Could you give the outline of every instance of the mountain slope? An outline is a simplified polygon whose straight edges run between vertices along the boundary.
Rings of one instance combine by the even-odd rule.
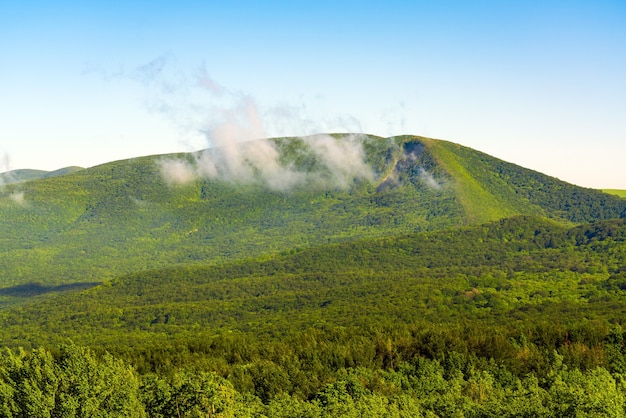
[[[437,160],[456,179],[457,194],[464,204],[469,222],[492,220],[496,218],[523,213],[528,214],[533,213],[551,218],[577,222],[589,222],[594,220],[624,217],[626,213],[626,206],[616,198],[597,190],[579,187],[540,173],[495,158],[463,146],[445,141],[430,141],[430,148]]]
[[[282,253],[269,258],[246,259],[220,265],[180,266],[131,274],[81,293],[61,294],[54,292],[48,297],[35,298],[20,308],[0,314],[3,344],[8,344],[17,335],[33,344],[55,343],[66,337],[83,344],[114,344],[128,337],[136,343],[200,333],[211,335],[232,331],[273,335],[302,331],[312,326],[370,327],[374,324],[410,324],[417,320],[435,323],[453,323],[462,318],[466,321],[480,320],[483,324],[512,326],[516,321],[522,323],[551,311],[551,320],[566,324],[583,318],[621,321],[626,310],[622,303],[625,275],[621,264],[626,257],[626,224],[624,220],[614,220],[568,228],[554,222],[534,217],[516,217],[477,226],[341,243]]]
[[[2,250],[0,288],[28,283],[54,287],[65,284],[99,282],[132,272],[188,263],[210,264],[293,249],[370,237],[393,236],[410,232],[436,230],[494,220],[517,214],[537,215],[567,222],[580,222],[624,216],[626,201],[594,190],[580,188],[449,142],[411,136],[388,138],[336,135],[324,137],[314,144],[328,147],[332,152],[322,155],[316,152],[306,138],[284,138],[249,143],[245,161],[229,166],[221,159],[214,167],[237,174],[249,169],[249,176],[211,178],[203,175],[177,185],[163,173],[164,163],[175,161],[174,168],[184,163],[202,174],[204,160],[219,151],[211,150],[202,153],[144,157],[110,163],[57,177],[6,185],[0,191],[0,246]],[[277,155],[274,169],[285,175],[272,183],[261,181],[267,167],[256,164],[250,151],[267,150],[267,143]],[[354,175],[347,168],[358,167],[359,158],[372,172]],[[276,184],[292,184],[283,188],[275,188]]]
[[[603,189],[603,192],[614,195],[624,198],[626,198],[626,190],[608,189]]]

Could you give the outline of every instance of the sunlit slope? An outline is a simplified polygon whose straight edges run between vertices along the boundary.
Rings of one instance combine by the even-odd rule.
[[[626,201],[593,190],[580,188],[448,142],[410,136],[387,138],[369,136],[351,137],[335,135],[335,141],[357,141],[371,174],[347,180],[340,164],[354,165],[354,155],[331,154],[334,165],[311,153],[303,139],[287,138],[271,140],[281,167],[288,167],[284,178],[274,178],[271,184],[253,177],[211,178],[204,176],[180,184],[162,176],[163,161],[184,161],[199,165],[203,160],[197,155],[152,156],[114,162],[57,177],[2,186],[0,190],[0,288],[29,282],[50,285],[99,282],[131,272],[189,263],[213,263],[335,242],[440,229],[498,219],[515,214],[528,214],[575,222],[623,216]],[[337,171],[344,176],[341,182],[332,182]],[[254,167],[253,173],[263,173],[264,167]],[[299,183],[285,176],[298,175]],[[277,180],[290,186],[276,187]]]
[[[465,209],[466,220],[471,223],[493,220],[515,214],[534,214],[574,222],[590,222],[595,220],[625,217],[626,205],[614,196],[609,195],[597,190],[579,187],[540,173],[498,159],[478,151],[447,141],[424,139],[437,162],[455,179],[456,194]]]
[[[618,196],[624,198],[626,198],[626,190],[614,189],[603,189],[602,191],[609,194]]]

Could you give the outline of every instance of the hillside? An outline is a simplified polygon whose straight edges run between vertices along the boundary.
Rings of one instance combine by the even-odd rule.
[[[583,222],[624,216],[626,201],[594,190],[577,187],[452,143],[413,136],[387,138],[337,135],[322,137],[320,144],[331,150],[326,155],[314,154],[309,139],[293,138],[265,140],[277,154],[274,171],[282,175],[277,179],[290,186],[281,188],[267,179],[265,166],[254,165],[249,156],[263,148],[255,143],[245,144],[248,159],[235,168],[223,164],[217,168],[240,176],[223,177],[199,176],[185,183],[177,183],[163,174],[165,163],[185,164],[198,170],[206,159],[218,151],[210,150],[201,153],[146,157],[114,162],[56,177],[5,185],[0,191],[0,243],[3,253],[0,263],[2,287],[29,284],[48,286],[101,282],[132,272],[190,263],[209,264],[318,245],[474,224],[519,214],[537,215],[565,222]],[[363,168],[354,162],[362,158]],[[248,169],[248,178],[239,174]]]
[[[553,310],[552,320],[574,323],[583,315],[588,319],[622,320],[626,307],[616,309],[614,305],[622,296],[623,263],[626,259],[626,221],[614,220],[568,228],[554,222],[532,217],[516,217],[478,226],[348,242],[289,251],[274,256],[242,260],[216,266],[206,265],[180,266],[131,274],[72,296],[59,293],[59,289],[18,286],[3,290],[16,296],[28,297],[49,293],[48,297],[35,298],[21,309],[5,312],[1,320],[5,345],[17,334],[27,335],[35,345],[57,343],[68,337],[84,344],[111,344],[131,336],[137,342],[167,336],[185,337],[189,331],[215,333],[239,331],[260,335],[281,335],[319,325],[346,326],[366,329],[372,323],[409,325],[417,318],[430,322],[449,322],[479,320],[484,324],[513,326],[516,322],[523,323],[542,311]],[[568,312],[577,312],[576,317],[568,317]]]
[[[0,416],[75,416],[79,411],[128,416],[266,416],[271,417],[400,416],[625,416],[626,334],[624,329],[626,278],[626,199],[578,187],[450,142],[410,136],[389,138],[343,135],[304,138],[274,138],[191,154],[140,157],[57,176],[0,185],[0,345]]]
[[[475,226],[333,244],[214,266],[181,266],[132,274],[82,292],[67,294],[55,292],[34,297],[21,307],[0,311],[1,339],[4,346],[28,345],[50,347],[69,341],[114,353],[99,355],[70,343],[58,349],[7,352],[0,358],[9,394],[20,404],[32,396],[29,385],[39,385],[51,400],[59,393],[83,391],[92,385],[71,386],[77,378],[116,388],[129,379],[135,385],[121,390],[119,397],[133,395],[147,411],[192,411],[212,412],[211,402],[224,412],[245,409],[236,416],[290,416],[297,411],[318,411],[314,416],[336,416],[351,410],[353,415],[387,415],[390,407],[394,416],[450,416],[457,412],[469,417],[481,410],[485,415],[518,416],[520,411],[537,416],[574,416],[574,412],[586,411],[591,416],[619,416],[626,401],[626,392],[619,382],[626,363],[626,348],[623,331],[626,247],[626,222],[622,219],[570,227],[540,218],[520,216]],[[47,379],[58,379],[60,386],[45,384]],[[98,391],[84,395],[98,400]]]

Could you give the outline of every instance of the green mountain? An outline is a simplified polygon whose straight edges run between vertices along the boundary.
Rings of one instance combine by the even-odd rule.
[[[0,185],[3,184],[15,183],[40,179],[65,175],[82,170],[82,167],[72,166],[52,171],[48,171],[31,169],[20,169],[8,171],[9,172],[0,173]]]
[[[536,215],[564,222],[583,222],[621,217],[626,213],[626,201],[594,190],[581,188],[449,142],[411,136],[385,138],[336,135],[319,144],[330,147],[330,155],[315,154],[305,138],[283,138],[266,141],[277,154],[275,165],[283,170],[281,180],[302,179],[288,187],[277,188],[264,179],[265,168],[248,156],[238,168],[249,167],[251,176],[198,177],[184,184],[173,183],[164,173],[165,163],[186,164],[200,173],[211,150],[202,153],[146,157],[109,163],[55,177],[5,185],[0,191],[0,245],[3,250],[0,266],[2,287],[26,284],[48,286],[100,282],[133,272],[181,264],[210,264],[319,245],[475,224],[520,214]],[[347,168],[356,167],[355,158],[371,171],[365,174]],[[254,151],[257,145],[252,143],[245,145]],[[343,183],[334,180],[343,175]]]

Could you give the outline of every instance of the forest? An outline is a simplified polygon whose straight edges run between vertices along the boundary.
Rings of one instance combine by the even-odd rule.
[[[377,174],[373,182],[356,179],[348,188],[313,188],[273,191],[262,186],[199,179],[188,185],[171,186],[158,179],[158,158],[146,157],[3,186],[0,190],[0,241],[2,245],[0,299],[0,416],[7,417],[209,417],[378,417],[589,417],[626,416],[626,200],[598,191],[580,188],[451,143],[418,137],[386,138],[366,137],[362,146]],[[317,163],[296,151],[302,144],[278,138],[284,152],[311,168]],[[22,192],[24,205],[10,197]]]
[[[17,309],[2,311],[3,378],[7,396],[4,409],[16,415],[56,398],[78,396],[85,401],[66,401],[81,406],[86,400],[117,415],[175,416],[175,404],[189,416],[348,416],[519,416],[522,410],[526,416],[619,416],[624,415],[626,356],[623,326],[626,285],[626,222],[621,219],[570,227],[536,217],[515,217],[483,225],[391,238],[387,237],[285,252],[269,258],[244,260],[218,266],[184,266],[134,274],[84,291],[41,293]],[[98,379],[118,382],[124,398],[114,405],[97,389]],[[67,412],[68,405],[49,401],[50,416],[87,416],[85,411]],[[72,382],[72,373],[80,373],[89,383]],[[176,283],[177,293],[165,291]],[[80,351],[80,360],[67,360]]]

